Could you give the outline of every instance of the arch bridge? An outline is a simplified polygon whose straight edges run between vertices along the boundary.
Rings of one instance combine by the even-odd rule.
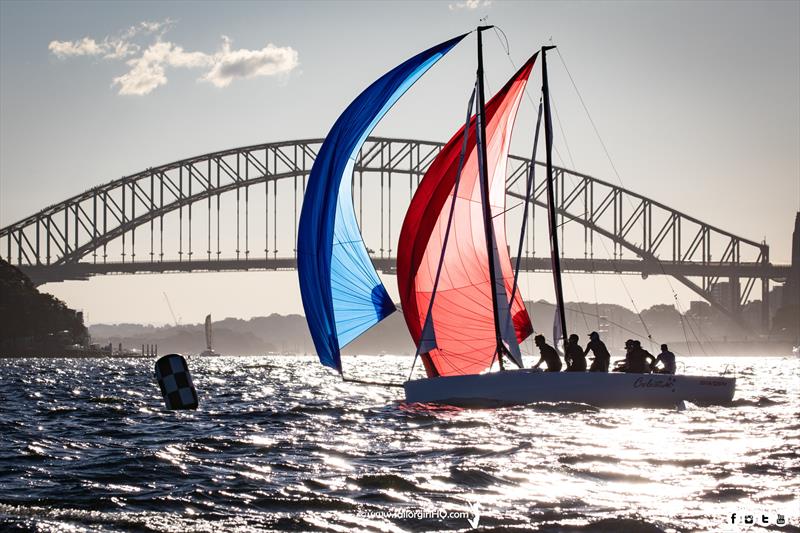
[[[0,256],[23,270],[37,284],[90,277],[101,274],[294,269],[298,217],[306,180],[323,139],[308,139],[246,146],[202,155],[155,167],[105,183],[46,208],[0,230]],[[728,316],[741,321],[740,311],[760,280],[763,326],[769,327],[769,280],[785,280],[790,266],[770,264],[768,246],[731,233],[627,189],[574,170],[555,167],[557,213],[565,256],[561,263],[565,271],[672,276]],[[442,143],[370,136],[360,152],[353,178],[353,199],[365,239],[377,269],[391,273],[395,263],[393,254],[403,215],[417,184],[441,148]],[[532,161],[512,155],[508,162],[508,228],[518,227],[526,177]],[[549,252],[536,249],[548,244],[541,228],[527,233],[521,267],[530,271],[550,271]],[[537,211],[547,207],[542,171],[535,189],[529,224],[536,228]],[[518,236],[510,235],[509,243],[517,243]]]

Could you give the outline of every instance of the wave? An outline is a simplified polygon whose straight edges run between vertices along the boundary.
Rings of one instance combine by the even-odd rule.
[[[757,502],[769,509],[790,505],[800,467],[798,444],[800,401],[794,394],[796,376],[770,373],[769,360],[754,377],[743,380],[733,408],[699,408],[680,414],[659,410],[600,410],[579,403],[549,403],[479,410],[405,404],[389,394],[341,388],[314,367],[282,357],[279,372],[250,370],[244,366],[277,361],[268,357],[197,365],[202,408],[195,412],[165,411],[148,361],[117,362],[43,361],[34,366],[0,365],[0,531],[53,529],[146,531],[311,530],[359,531],[367,527],[420,531],[470,528],[464,517],[426,520],[375,516],[365,521],[357,516],[362,511],[389,513],[403,509],[460,511],[476,500],[483,505],[481,527],[558,532],[718,531],[720,508]],[[661,482],[676,488],[669,506],[659,504]],[[37,381],[40,371],[50,368],[60,372],[47,382]],[[735,440],[735,456],[721,450],[728,440]]]
[[[578,454],[576,455],[569,455],[561,456],[557,459],[560,463],[569,465],[581,463],[594,462],[615,463],[619,463],[619,458],[612,456],[585,454]]]
[[[653,480],[649,478],[634,474],[627,474],[619,472],[592,470],[573,469],[572,472],[573,472],[584,477],[590,477],[598,480],[615,482],[636,483],[651,483]]]
[[[750,497],[754,493],[750,489],[727,485],[723,485],[710,491],[704,493],[699,497],[704,500],[718,502],[724,502],[737,501],[741,499]]]
[[[370,475],[365,475],[355,478],[346,478],[351,482],[361,488],[376,489],[389,489],[404,492],[420,492],[421,490],[415,483],[403,477],[393,474],[374,474]]]
[[[589,413],[596,413],[601,412],[599,408],[587,404],[571,402],[536,402],[519,407],[522,409],[532,409],[537,411],[564,414]]]
[[[686,467],[687,468],[704,466],[710,464],[710,461],[705,459],[670,459],[648,458],[644,461],[653,465],[662,465]]]
[[[106,396],[100,396],[98,397],[91,397],[86,400],[90,403],[109,405],[127,404],[129,401],[122,398]]]
[[[624,518],[607,518],[588,523],[582,526],[564,526],[560,525],[553,528],[545,527],[539,530],[543,532],[580,533],[586,532],[599,533],[665,533],[665,530],[655,525],[640,519]]]
[[[773,400],[765,396],[761,396],[756,400],[740,398],[732,400],[727,406],[732,407],[748,406],[759,407],[764,407],[782,404],[787,402],[781,401]]]
[[[507,481],[497,476],[491,474],[482,470],[456,467],[451,467],[449,481],[460,485],[464,485],[471,488],[480,487],[487,487],[492,485],[507,484]]]

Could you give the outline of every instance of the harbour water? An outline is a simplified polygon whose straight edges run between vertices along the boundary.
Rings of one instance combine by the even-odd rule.
[[[401,389],[345,383],[316,364],[312,356],[189,358],[201,402],[197,412],[166,412],[153,377],[153,360],[83,359],[0,359],[0,531],[112,531],[413,530],[471,530],[473,526],[558,531],[726,531],[767,530],[743,522],[745,516],[769,516],[769,528],[800,532],[800,358],[684,358],[687,373],[718,374],[728,362],[737,366],[737,395],[732,406],[680,410],[601,410],[576,404],[549,404],[487,410],[434,409],[403,404]],[[374,379],[401,381],[408,369],[409,357],[345,357],[346,372]],[[779,514],[787,524],[775,525]]]

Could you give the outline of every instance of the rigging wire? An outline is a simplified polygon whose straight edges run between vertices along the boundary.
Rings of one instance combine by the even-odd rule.
[[[598,140],[613,171],[621,187],[625,187],[621,177],[602,137],[577,86],[572,75],[567,66],[560,49],[556,48],[560,60],[567,74]],[[683,315],[678,295],[669,279],[663,264],[658,257],[654,257],[667,281],[675,301],[677,310],[682,317],[681,322],[683,326]],[[694,331],[689,321],[689,327],[696,341],[705,355],[707,354]],[[688,347],[690,342],[684,330],[684,335]],[[628,198],[629,206],[633,209],[632,201]],[[687,314],[685,319],[690,320]]]
[[[518,288],[518,278],[521,258],[527,225],[528,213],[531,197],[534,193],[535,177],[535,160],[538,144],[543,108],[543,103],[541,99],[539,105],[531,159],[532,163],[529,166],[528,176],[526,182],[526,188],[523,214],[518,247],[516,263],[514,271],[514,281],[510,298],[512,305]]]
[[[620,175],[601,136],[597,127],[589,112],[588,108],[564,60],[559,48],[556,48],[557,53],[566,72],[586,114],[598,139],[609,162],[621,186],[624,186]]]
[[[594,290],[595,311],[597,318],[597,330],[599,330],[601,325],[600,320],[600,313],[597,292],[596,276],[592,275],[593,286]]]
[[[617,273],[617,276],[621,283],[626,293],[635,313],[638,317],[641,323],[645,330],[648,339],[651,344],[651,349],[654,342],[650,331],[646,323],[634,301],[630,292],[627,286],[624,281],[623,277],[621,273]],[[598,239],[607,255],[610,258],[606,245],[603,239]]]
[[[576,167],[567,139],[558,111],[555,101],[551,94],[550,100],[552,104],[557,123],[561,132],[563,141],[569,158],[572,170],[576,168]]]
[[[677,297],[675,297],[676,307],[678,309],[680,320],[680,322],[683,334],[686,341],[687,350],[690,356],[693,355],[686,330],[686,326],[683,318],[682,313],[677,300]]]
[[[494,24],[493,29],[505,53],[507,58],[512,66],[514,72],[519,70],[510,54],[510,45],[507,36],[499,26],[495,25]],[[526,86],[523,92],[534,109],[536,109],[537,105],[531,95],[526,84]],[[561,155],[557,147],[553,146],[556,155],[562,167],[565,166],[565,160]],[[500,35],[502,34],[504,42],[500,40]],[[555,105],[551,97],[551,104]]]
[[[559,49],[555,48],[583,108],[608,161],[620,185],[624,187],[623,182],[604,141],[573,78]],[[688,323],[689,328],[700,348],[705,352],[692,326],[688,316],[684,317],[677,293],[669,280],[661,261],[656,258],[670,286],[681,320],[687,345],[688,348],[690,343],[685,331],[684,318]],[[654,341],[650,330],[620,273],[617,274],[634,311],[645,330],[647,337],[651,344],[651,348]],[[494,30],[499,42],[512,66],[516,70],[516,65],[510,55],[510,45],[506,33],[498,26],[494,26]],[[556,118],[571,165],[575,168],[574,158],[568,144],[567,137],[555,103],[553,102]],[[598,328],[600,327],[599,304],[597,297],[596,274],[592,272],[596,313]],[[579,311],[587,328],[589,327],[580,302],[578,302]],[[526,96],[535,108],[535,104],[527,88],[525,92]],[[574,292],[577,298],[577,289],[571,276],[569,276]],[[611,257],[604,242],[600,241],[609,259]],[[503,213],[510,211],[522,205],[521,203],[506,209]],[[564,162],[563,158],[556,147],[556,155]],[[628,203],[633,207],[629,198]],[[569,180],[575,179],[571,175]],[[564,221],[561,225],[562,226],[568,221]]]
[[[621,178],[615,167],[608,151],[605,145],[582,97],[565,63],[559,48],[555,48],[573,86],[598,138],[621,186],[623,186]],[[645,329],[648,338],[652,345],[653,339],[649,329],[637,307],[627,286],[622,278],[622,275],[618,273],[617,275],[640,321]],[[607,257],[611,257],[602,239],[599,239],[606,253]],[[566,137],[562,128],[562,134],[566,146]],[[570,180],[574,186],[574,177],[570,174]],[[596,273],[592,272],[593,282]]]
[[[493,28],[500,44],[513,68],[516,72],[517,67],[510,54],[510,45],[506,33],[496,24]],[[574,160],[566,138],[566,134],[553,98],[551,96],[551,103],[555,112],[557,122],[562,135],[562,138],[570,160],[571,167],[575,168]],[[524,203],[526,207],[525,211],[527,212],[527,203],[529,200],[528,196],[533,195],[536,191],[527,192],[525,201],[503,211],[505,213],[514,209]],[[535,109],[536,105],[526,85],[524,92],[528,100]],[[557,156],[564,167],[564,159],[561,155],[557,147],[553,146]],[[535,150],[531,160],[531,175],[532,175],[535,164]],[[572,276],[567,276],[572,284],[576,297],[579,300]],[[526,219],[526,215],[523,215],[523,236],[525,231]],[[590,329],[584,315],[581,309],[581,315],[583,318],[587,329]],[[526,275],[526,282],[530,287],[529,272]],[[563,222],[554,229],[555,230],[564,225],[567,221],[561,221]],[[516,291],[517,285],[516,276],[515,279],[514,288]],[[541,95],[540,97],[539,109],[541,114]],[[537,120],[537,135],[538,133],[538,118]],[[592,271],[593,281],[595,275]],[[532,234],[535,229],[531,229]],[[531,334],[529,338],[534,337]],[[579,307],[582,305],[578,302]]]
[[[424,336],[426,333],[427,326],[432,314],[434,301],[444,261],[445,254],[449,238],[454,215],[459,186],[467,149],[473,106],[475,102],[479,86],[479,81],[477,79],[469,100],[466,116],[461,150],[455,180],[451,204],[440,256],[435,279],[421,336],[409,374],[409,381],[413,373],[416,362],[420,355],[420,350],[425,340]],[[476,121],[476,129],[478,124]]]
[[[499,25],[494,25],[493,28],[495,34],[509,61],[515,73],[518,69],[510,54],[510,44],[506,34]],[[528,345],[526,347],[528,353],[533,353],[533,333],[523,342]],[[526,85],[523,92],[535,110],[537,107]],[[526,270],[525,276],[526,286],[530,288],[530,271]],[[536,163],[535,154],[531,161],[531,173]],[[504,211],[507,212],[524,204],[520,203]],[[558,149],[556,147],[556,155],[561,159]],[[523,297],[523,305],[527,311],[527,306]],[[527,223],[527,220],[523,220],[523,225]],[[530,233],[533,235],[534,229],[532,228]],[[517,281],[515,277],[515,287],[516,289]],[[531,195],[535,194],[535,191],[531,191]],[[535,250],[533,250],[533,254],[535,255]],[[519,346],[522,350],[522,345]]]
[[[551,103],[552,103],[556,118],[569,159],[572,168],[575,168],[574,160],[568,143],[566,134],[561,121],[555,101],[551,96]],[[506,34],[497,26],[495,26],[495,32],[500,40],[500,32],[505,40],[505,48],[506,54],[514,69],[517,68],[513,60],[510,55],[510,48]],[[569,279],[577,299],[579,299],[576,287],[572,276],[567,276]],[[595,273],[592,271],[592,278],[595,285],[595,304],[598,304],[596,297],[596,284]],[[589,326],[585,316],[581,311],[581,315],[583,318],[587,329],[591,329]],[[533,100],[528,92],[526,86],[525,93],[529,100],[533,105]],[[554,146],[557,155],[562,162],[564,161],[557,148]],[[563,222],[554,229],[557,229],[566,224],[566,221],[561,221]],[[535,159],[532,159],[531,166],[535,165]],[[514,206],[508,210],[518,207]],[[580,308],[582,303],[578,302]]]
[[[607,322],[611,325],[615,326],[620,329],[635,336],[641,337],[643,336],[641,331],[635,331],[619,323],[610,320],[606,317]],[[582,312],[580,310],[565,305],[565,310],[572,312],[577,314]],[[589,312],[584,312],[582,313],[590,317],[595,317],[599,318],[599,316]],[[555,305],[548,302],[544,302],[545,304],[550,306],[555,307]]]
[[[589,330],[591,329],[586,318],[586,313],[583,312],[583,309],[577,289],[572,276],[568,276],[574,293],[576,298],[576,303],[580,312],[580,314],[583,319],[586,329]]]

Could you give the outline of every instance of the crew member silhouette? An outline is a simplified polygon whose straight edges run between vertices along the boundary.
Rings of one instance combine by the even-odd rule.
[[[596,332],[591,332],[589,335],[590,341],[587,345],[584,354],[587,355],[591,351],[594,356],[592,363],[589,370],[593,372],[608,372],[610,363],[610,354],[604,342],[600,338],[599,334]]]
[[[565,359],[567,366],[566,371],[571,372],[582,372],[586,371],[586,360],[584,350],[578,345],[579,337],[575,334],[571,334],[568,339],[565,349]]]
[[[670,374],[676,374],[676,361],[674,353],[668,350],[668,344],[661,344],[661,353],[659,354],[653,367],[653,371],[657,373]],[[657,366],[660,362],[663,366],[659,370]]]
[[[559,372],[563,366],[558,353],[552,346],[547,344],[544,335],[537,335],[534,339],[535,344],[539,349],[541,358],[533,368],[539,368],[543,362],[546,364],[548,372]]]
[[[630,373],[650,373],[652,367],[655,363],[655,358],[641,346],[641,342],[633,339],[631,347],[626,356],[625,368],[625,372]]]

